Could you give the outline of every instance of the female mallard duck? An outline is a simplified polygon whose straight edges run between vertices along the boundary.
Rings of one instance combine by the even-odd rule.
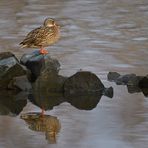
[[[43,48],[45,47],[53,44],[59,39],[59,32],[60,34],[59,28],[60,28],[53,19],[49,18],[46,18],[48,19],[45,19],[43,26],[40,27],[35,29],[28,33],[26,37],[20,44],[23,49],[24,47],[31,48],[40,48],[40,53],[42,54],[46,54],[49,52]]]

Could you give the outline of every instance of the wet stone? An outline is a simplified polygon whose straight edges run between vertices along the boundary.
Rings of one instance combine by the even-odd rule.
[[[140,80],[138,85],[141,90],[146,97],[148,97],[148,75],[144,77]]]
[[[131,82],[135,83],[136,80],[137,82],[137,78],[135,74],[125,74],[127,75],[123,75],[119,76],[117,80],[116,79],[116,84],[119,85],[127,85],[129,83],[133,83]]]
[[[60,64],[58,61],[58,60],[52,58],[48,55],[42,55],[38,52],[40,51],[36,51],[31,53],[23,55],[20,61],[20,62],[28,68],[31,72],[31,77],[30,81],[32,82],[33,90],[34,91],[39,90],[39,89],[43,91],[44,94],[45,90],[47,92],[63,92],[63,85],[66,78],[67,77],[62,76],[58,74],[60,69]]]
[[[146,76],[136,76],[136,74],[130,74],[120,75],[119,73],[115,72],[109,72],[108,75],[108,80],[112,82],[114,82],[118,85],[126,85],[129,93],[137,93],[142,91],[145,96],[148,96],[148,75]]]
[[[50,95],[53,94],[57,94],[61,93],[62,96],[63,92],[63,85],[66,78],[66,77],[59,75],[58,73],[60,69],[60,65],[58,61],[58,60],[52,58],[48,55],[45,56],[41,55],[40,54],[38,51],[35,51],[34,53],[28,54],[23,55],[21,59],[21,63],[25,65],[31,72],[31,79],[30,79],[32,87],[32,91],[30,95],[29,96],[29,100],[33,103],[41,108],[43,107],[45,110],[49,109],[49,110],[53,108],[55,106],[60,104],[60,103],[64,101],[60,99],[62,98],[54,99],[54,95]]]
[[[141,92],[141,90],[139,86],[138,87],[139,81],[144,77],[142,76],[132,76],[134,77],[130,77],[130,79],[129,79],[127,84],[128,92],[131,93]]]
[[[0,60],[5,60],[3,59],[12,58],[12,57],[15,59],[14,62],[15,60],[18,61],[14,54],[13,54],[10,52],[1,52],[0,55]],[[1,61],[1,62],[2,62],[3,61]]]
[[[56,75],[56,74],[43,71],[43,72],[38,78],[32,85],[33,87],[32,94],[29,95],[29,100],[34,104],[40,107],[40,108],[44,108],[45,110],[49,110],[53,109],[53,107],[58,105],[64,102],[68,102],[75,107],[79,109],[88,110],[93,109],[98,103],[103,95],[104,95],[111,98],[113,97],[113,89],[112,87],[108,88],[105,88],[103,84],[98,77],[94,74],[93,73],[84,71],[85,72],[79,72],[68,78],[64,78],[63,76]]]
[[[40,54],[39,51],[35,51],[33,52],[28,54],[24,54],[21,58],[20,60],[21,64],[25,65],[31,72],[31,76],[30,81],[32,82],[36,81],[36,80],[41,74],[44,70],[52,72],[57,74],[59,72],[60,66],[59,62],[55,59],[53,59],[48,55],[45,56]]]
[[[127,85],[128,83],[132,84],[133,83],[134,84],[137,80],[138,79],[136,75],[134,74],[130,74],[120,75],[119,73],[115,72],[109,72],[107,76],[109,81],[114,82],[118,85]]]
[[[40,73],[40,74],[37,78],[35,82],[32,85],[34,90],[39,89],[43,91],[56,93],[63,93],[63,87],[66,77],[62,76],[58,74],[59,70],[59,66],[60,66],[58,61],[54,59],[49,58],[51,57],[46,57],[45,62],[44,68],[43,66]]]
[[[80,93],[80,95],[85,94],[93,94],[97,93],[100,94],[105,95],[111,98],[113,97],[113,89],[112,87],[108,88],[105,88],[103,84],[99,78],[94,74],[88,71],[80,71],[68,78],[66,80],[64,84],[64,92],[65,96],[67,96],[75,94],[79,95]]]
[[[112,81],[116,81],[116,79],[121,75],[119,73],[115,72],[109,72],[107,76],[108,80],[112,82]]]
[[[10,81],[8,85],[8,89],[12,89],[11,90],[15,89],[19,89],[20,91],[24,91],[28,92],[33,89],[32,88],[32,87],[29,81],[28,80],[27,76],[26,75],[22,75],[24,76],[15,77]]]
[[[26,68],[20,64],[18,60],[12,53],[8,52],[3,52],[1,53],[0,54],[0,89],[7,89],[8,87],[9,82],[14,78],[19,76],[26,75],[28,72]]]
[[[36,51],[28,54],[25,54],[21,57],[20,62],[22,64],[26,66],[28,70],[29,69],[31,72],[31,77],[28,79],[33,82],[34,81],[35,81],[40,74],[41,73],[41,69],[45,64],[44,56],[40,54],[38,54],[40,53]]]

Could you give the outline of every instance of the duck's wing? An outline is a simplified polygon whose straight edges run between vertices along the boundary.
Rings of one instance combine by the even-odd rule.
[[[36,46],[40,46],[44,45],[45,41],[46,43],[47,38],[48,38],[53,35],[53,32],[51,28],[47,27],[43,27],[45,26],[41,27],[35,29],[28,33],[26,37],[20,44],[21,45],[23,46],[21,47],[27,47]]]

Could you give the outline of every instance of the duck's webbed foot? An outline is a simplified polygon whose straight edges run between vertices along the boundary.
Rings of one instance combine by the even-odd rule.
[[[45,55],[49,53],[48,52],[46,49],[42,48],[39,50],[40,54],[41,54]]]

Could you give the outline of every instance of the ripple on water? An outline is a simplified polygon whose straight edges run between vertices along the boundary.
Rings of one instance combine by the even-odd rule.
[[[25,52],[31,52],[32,49],[24,49],[19,50],[19,45],[18,45],[28,32],[41,25],[45,17],[53,17],[58,21],[61,26],[61,39],[54,45],[48,48],[51,56],[58,59],[60,62],[62,70],[59,73],[70,76],[81,69],[85,70],[89,70],[93,72],[108,85],[113,85],[115,94],[112,100],[103,97],[97,107],[91,111],[81,111],[73,107],[69,104],[62,104],[52,110],[49,114],[57,115],[61,122],[62,129],[58,138],[55,147],[60,148],[70,147],[72,148],[79,147],[107,148],[105,147],[148,148],[147,126],[148,120],[148,114],[147,101],[144,100],[143,94],[128,94],[127,90],[124,86],[119,87],[107,81],[107,73],[110,71],[115,71],[126,74],[133,73],[143,75],[148,73],[148,15],[148,0],[62,0],[12,0],[1,0],[0,5],[0,51],[11,51],[16,54],[21,56]],[[25,123],[17,118],[11,117],[0,116],[0,147],[49,147],[46,140],[44,139],[45,135],[37,132],[32,132],[26,127]],[[37,107],[28,103],[24,110],[25,111],[40,110]],[[137,115],[137,111],[142,113]]]

